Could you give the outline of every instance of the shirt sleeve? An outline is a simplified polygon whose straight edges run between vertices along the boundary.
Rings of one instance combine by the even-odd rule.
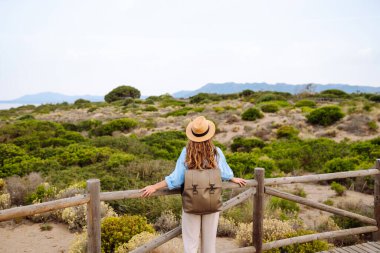
[[[234,175],[232,170],[229,165],[228,165],[225,157],[222,151],[218,146],[217,149],[219,156],[218,164],[221,171],[221,174],[222,180],[227,180],[225,181],[232,179]]]
[[[169,190],[175,189],[176,188],[180,188],[181,186],[184,182],[184,177],[186,168],[185,164],[186,154],[186,148],[183,148],[183,149],[178,159],[177,160],[175,168],[172,173],[168,176],[165,177],[165,180],[168,186]]]

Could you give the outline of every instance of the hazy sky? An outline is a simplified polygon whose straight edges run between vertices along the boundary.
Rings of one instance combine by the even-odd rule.
[[[191,0],[187,1],[175,0],[106,0],[102,1],[92,0],[0,0],[0,99],[12,99],[23,95],[46,91],[51,91],[75,95],[103,95],[120,84],[131,85],[140,89],[143,95],[154,95],[198,88],[209,82],[244,82],[333,83],[380,86],[380,0],[358,0],[262,0]]]

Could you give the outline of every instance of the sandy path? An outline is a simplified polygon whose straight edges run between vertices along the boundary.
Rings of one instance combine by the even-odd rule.
[[[21,252],[36,253],[61,253],[68,252],[68,248],[75,234],[70,232],[68,230],[66,225],[60,224],[48,223],[54,228],[49,231],[40,231],[40,224],[25,222],[23,224],[17,225],[8,225],[0,228],[0,236],[1,240],[0,247],[0,252],[5,253],[17,253]]]

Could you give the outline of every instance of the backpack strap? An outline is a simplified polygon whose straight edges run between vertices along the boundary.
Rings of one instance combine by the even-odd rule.
[[[192,181],[193,193],[194,195],[198,194],[197,185],[198,187],[197,177],[193,175],[195,174],[191,169]]]

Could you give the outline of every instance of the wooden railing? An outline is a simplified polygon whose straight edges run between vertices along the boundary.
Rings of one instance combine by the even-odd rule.
[[[222,208],[222,212],[252,197],[253,195],[253,242],[254,246],[227,251],[225,252],[254,252],[261,253],[262,251],[297,243],[302,243],[320,239],[334,238],[365,233],[372,233],[374,241],[380,241],[380,235],[379,228],[380,220],[380,159],[377,159],[374,168],[366,170],[362,170],[312,175],[289,177],[272,178],[264,179],[264,168],[255,168],[255,180],[247,180],[246,191],[225,202]],[[358,220],[369,225],[363,227],[306,235],[263,243],[264,194],[267,194],[296,202],[301,204],[310,206],[318,209]],[[313,182],[354,177],[363,177],[366,176],[374,176],[374,219],[327,205],[288,193],[271,188],[270,186],[285,184]],[[83,195],[46,202],[43,203],[0,210],[0,222],[13,219],[84,204],[87,204],[87,222],[88,244],[87,249],[89,253],[101,253],[100,206],[100,201],[106,201],[136,198],[142,197],[139,190],[132,190],[109,192],[100,192],[100,181],[97,179],[91,179],[87,181],[87,193]],[[181,234],[181,228],[180,226],[156,238],[144,245],[132,251],[134,253],[146,252],[155,248]],[[164,189],[156,192],[150,196],[158,196],[175,194],[179,194],[179,190],[172,190]],[[240,188],[237,184],[227,182],[223,182],[223,189],[227,189]]]

